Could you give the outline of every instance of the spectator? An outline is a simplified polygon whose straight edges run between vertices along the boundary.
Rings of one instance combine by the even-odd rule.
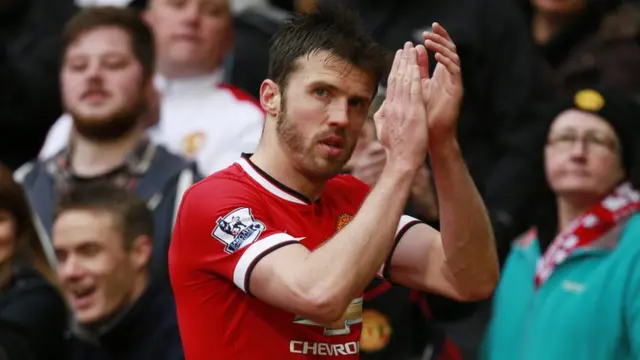
[[[56,288],[57,282],[53,271],[50,267],[32,221],[32,214],[25,196],[19,185],[12,180],[11,170],[0,164],[0,360],[34,360],[65,359],[65,349],[63,336],[67,323],[67,309]]]
[[[485,339],[483,359],[561,360],[568,359],[620,360],[640,358],[640,215],[640,192],[640,147],[636,138],[640,127],[635,117],[640,111],[638,105],[610,90],[583,89],[560,102],[549,118],[544,151],[544,171],[546,175],[548,198],[538,198],[540,216],[533,230],[514,244],[504,269],[501,281],[494,298],[493,317]]]
[[[523,3],[530,22],[531,35],[536,43],[544,61],[540,65],[539,74],[550,78],[556,94],[565,91],[575,91],[582,87],[604,86],[618,90],[632,96],[640,96],[640,72],[636,66],[640,61],[640,45],[638,41],[640,34],[640,4],[618,0],[569,0],[557,1],[529,0]]]
[[[618,90],[632,97],[640,97],[640,72],[636,69],[640,59],[640,4],[636,2],[624,2],[620,0],[566,0],[562,1],[520,0],[528,19],[531,36],[536,43],[539,55],[535,64],[536,74],[549,85],[541,100],[550,100],[557,96],[586,87],[601,86]],[[511,150],[496,170],[497,174],[487,191],[486,201],[500,220],[495,225],[499,242],[499,254],[502,260],[510,250],[511,240],[531,226],[532,216],[529,204],[534,201],[543,182],[541,174],[534,173],[535,166],[530,162],[534,156],[530,140],[518,138],[515,142],[512,137],[506,140]],[[531,106],[526,117],[534,120],[522,122],[528,125],[519,132],[526,135],[528,126],[538,127],[536,119],[543,115],[536,110],[545,106]]]
[[[60,49],[59,34],[64,24],[76,11],[72,0],[55,1],[47,0],[1,0],[0,6],[0,161],[12,169],[16,169],[32,158],[36,156],[49,128],[62,113],[57,75]],[[20,139],[17,147],[14,139]]]
[[[142,199],[122,188],[107,184],[80,185],[62,197],[57,208],[52,239],[58,261],[58,274],[63,292],[73,311],[74,319],[71,329],[70,349],[71,355],[70,360],[114,359],[123,360],[137,360],[144,359],[165,360],[184,359],[174,308],[167,293],[160,291],[150,284],[148,275],[154,229],[153,216]]]
[[[148,140],[144,130],[145,112],[154,93],[152,82],[154,63],[154,47],[151,32],[136,14],[127,9],[106,7],[83,9],[65,28],[65,56],[61,73],[63,102],[74,122],[75,134],[70,143],[49,160],[30,162],[15,173],[26,190],[47,235],[51,232],[54,204],[60,192],[80,183],[107,181],[133,190],[145,200],[154,213],[156,224],[152,265],[161,278],[167,279],[167,252],[175,214],[183,193],[198,177],[195,164],[190,163]]]
[[[158,71],[155,81],[161,95],[161,111],[159,124],[152,131],[153,139],[166,146],[169,150],[197,160],[200,169],[206,174],[225,168],[237,160],[243,152],[254,152],[260,138],[265,114],[251,96],[238,89],[222,82],[225,76],[223,66],[233,42],[231,17],[228,0],[188,0],[177,2],[162,0],[151,0],[142,15],[154,32],[157,55],[155,64]],[[41,156],[46,158],[59,148],[69,135],[72,121],[61,119],[50,132]]]

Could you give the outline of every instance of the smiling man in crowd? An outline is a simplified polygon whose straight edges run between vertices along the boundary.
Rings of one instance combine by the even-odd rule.
[[[127,190],[109,184],[79,185],[61,198],[56,211],[53,235],[53,244],[58,261],[57,269],[63,293],[71,308],[74,316],[70,340],[71,360],[113,359],[124,360],[152,359],[157,360],[175,360],[184,359],[173,306],[167,299],[167,295],[149,282],[149,267],[154,229],[153,216],[141,199]]]

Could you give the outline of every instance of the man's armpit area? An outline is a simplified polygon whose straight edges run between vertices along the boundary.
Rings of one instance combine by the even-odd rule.
[[[233,276],[233,280],[237,287],[250,295],[249,286],[249,282],[251,273],[258,262],[267,255],[276,250],[285,246],[293,244],[298,244],[304,238],[296,238],[288,234],[282,233],[277,233],[263,238],[246,248],[240,257],[234,269]]]

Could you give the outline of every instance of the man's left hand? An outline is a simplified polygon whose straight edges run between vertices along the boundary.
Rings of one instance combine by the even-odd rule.
[[[451,136],[456,137],[457,124],[463,93],[461,74],[460,59],[456,51],[456,47],[446,30],[439,23],[433,23],[433,32],[422,33],[425,41],[424,47],[418,45],[418,61],[421,74],[423,100],[427,114],[429,133],[435,141]],[[429,68],[427,50],[435,52],[435,58],[438,62],[431,78],[429,74]]]

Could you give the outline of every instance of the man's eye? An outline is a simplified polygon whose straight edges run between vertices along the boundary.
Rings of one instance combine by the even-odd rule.
[[[323,97],[327,95],[328,93],[326,89],[325,89],[320,88],[315,90],[316,95]]]

